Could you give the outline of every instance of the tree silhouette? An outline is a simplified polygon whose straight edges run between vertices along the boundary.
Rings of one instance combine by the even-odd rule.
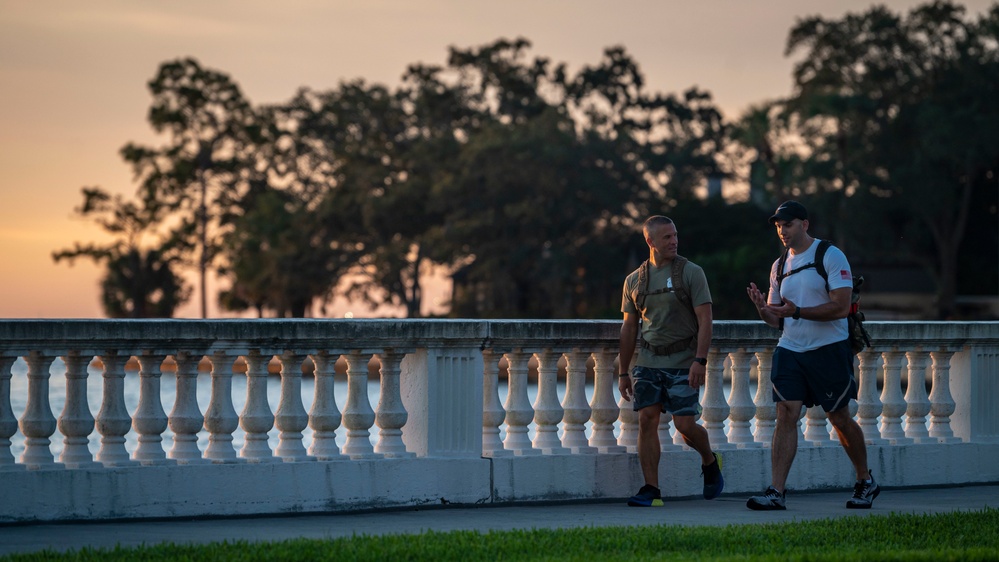
[[[139,318],[172,317],[177,308],[189,299],[190,291],[175,270],[184,251],[183,239],[156,232],[164,209],[152,202],[147,206],[125,201],[120,195],[113,197],[98,188],[83,188],[84,203],[75,210],[78,215],[94,220],[106,232],[117,239],[105,245],[75,243],[74,248],[53,253],[54,262],[67,261],[71,264],[78,258],[87,258],[105,266],[106,272],[101,282],[102,305],[106,314],[112,318]]]
[[[238,85],[223,73],[202,67],[195,59],[187,58],[163,63],[148,86],[154,98],[147,118],[156,133],[165,133],[168,137],[165,145],[156,149],[130,143],[122,149],[122,155],[132,166],[140,185],[140,197],[169,209],[175,216],[178,224],[177,233],[192,233],[199,254],[194,262],[200,281],[199,299],[202,317],[207,317],[207,270],[214,259],[218,242],[218,219],[223,209],[238,197],[240,172],[252,171],[253,141],[260,127],[250,105],[243,97]]]
[[[955,312],[958,262],[977,190],[994,191],[999,167],[999,53],[995,30],[999,29],[999,5],[974,21],[964,19],[965,8],[945,0],[918,6],[902,18],[880,6],[833,21],[817,17],[801,20],[789,34],[788,53],[805,52],[794,68],[795,92],[788,103],[807,123],[800,131],[812,150],[809,172],[820,208],[830,222],[863,247],[869,257],[884,261],[893,260],[901,252],[922,263],[938,282],[937,318],[950,318]]]

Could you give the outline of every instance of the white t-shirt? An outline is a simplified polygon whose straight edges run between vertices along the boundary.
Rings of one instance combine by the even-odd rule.
[[[784,319],[784,327],[777,346],[796,352],[810,351],[829,344],[846,340],[848,336],[848,323],[846,318],[832,321],[815,321],[802,318],[797,320],[789,317]],[[802,308],[816,306],[830,302],[825,282],[814,268],[807,268],[784,278],[780,287],[780,295]],[[823,262],[827,275],[829,290],[853,286],[851,269],[845,254],[835,246],[830,246],[826,251]],[[789,252],[784,268],[785,273],[814,262],[815,253],[820,240],[816,238],[805,252],[796,255]],[[771,269],[768,302],[772,304],[780,304],[781,298],[776,296],[778,288],[777,277],[779,258],[773,264]]]

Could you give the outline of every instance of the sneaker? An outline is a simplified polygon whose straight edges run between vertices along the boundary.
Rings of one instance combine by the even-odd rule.
[[[704,480],[703,489],[703,497],[708,500],[716,499],[721,493],[724,487],[724,479],[721,472],[722,466],[722,456],[714,451],[715,462],[706,466],[702,465],[702,475]]]
[[[785,499],[785,494],[779,492],[771,485],[762,496],[755,496],[750,498],[747,502],[747,507],[753,510],[786,510]]]
[[[872,472],[869,481],[859,480],[855,483],[853,497],[847,501],[846,507],[853,509],[867,509],[871,508],[873,501],[880,493],[880,487],[876,482]]]
[[[644,485],[637,494],[631,497],[628,501],[628,506],[641,507],[658,507],[664,505],[661,496],[660,490],[656,487],[649,485]]]

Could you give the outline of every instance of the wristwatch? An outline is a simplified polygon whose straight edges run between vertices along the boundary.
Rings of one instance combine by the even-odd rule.
[[[707,362],[707,359],[702,357],[696,357],[695,356],[694,361],[702,365],[702,366],[706,366]]]
[[[792,318],[796,320],[800,319],[800,311],[801,311],[800,307],[796,306],[795,311],[792,316]]]

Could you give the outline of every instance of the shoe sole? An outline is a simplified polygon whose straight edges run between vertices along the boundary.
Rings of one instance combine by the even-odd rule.
[[[638,502],[634,500],[629,500],[627,505],[633,507],[660,507],[664,506],[662,499],[655,499],[648,503]]]
[[[752,510],[757,511],[765,511],[786,510],[786,506],[766,505],[756,504],[747,501],[747,507]]]
[[[710,500],[715,499],[720,496],[724,488],[724,479],[719,475],[719,482],[718,489],[712,494],[705,494],[703,499]]]

